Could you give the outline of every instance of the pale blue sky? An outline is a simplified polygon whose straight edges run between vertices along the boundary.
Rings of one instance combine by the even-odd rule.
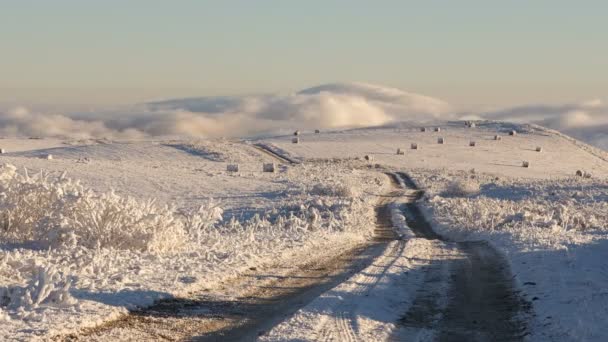
[[[608,97],[608,1],[505,1],[471,0],[447,1],[333,1],[329,0],[283,1],[225,0],[219,1],[103,0],[0,0],[0,101],[100,103],[140,101],[148,98],[289,91],[334,81],[361,81],[389,85],[442,98],[458,105],[503,105],[531,102],[567,102]]]

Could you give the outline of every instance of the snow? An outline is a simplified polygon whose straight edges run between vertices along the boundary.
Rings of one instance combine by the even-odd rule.
[[[291,144],[288,137],[276,137],[262,140],[267,143],[271,143],[293,155],[308,159],[325,158],[361,158],[365,155],[372,155],[376,163],[397,168],[416,168],[462,170],[468,171],[473,168],[480,172],[486,172],[516,178],[560,178],[572,176],[583,164],[589,172],[598,177],[608,177],[608,166],[606,153],[585,144],[568,139],[556,132],[533,125],[523,125],[481,121],[475,129],[466,128],[463,122],[438,122],[434,124],[444,128],[441,133],[431,132],[420,132],[418,123],[405,123],[376,128],[335,131],[318,134],[302,134],[300,144]],[[401,146],[407,146],[413,143],[419,145],[417,150],[405,150],[405,156],[395,156],[394,150]],[[497,134],[504,135],[514,128],[520,133],[515,137],[505,136],[501,141],[494,141],[493,137]],[[437,143],[437,136],[445,137],[446,142],[442,145]],[[523,168],[521,163],[525,160],[530,162],[531,168]],[[474,148],[468,147],[471,140],[475,140],[478,145]],[[543,154],[535,151],[536,146],[543,146]]]
[[[230,141],[180,141],[94,142],[84,145],[50,143],[54,159],[51,163],[38,157],[49,153],[49,148],[40,149],[40,141],[24,140],[1,160],[17,167],[6,166],[2,173],[5,216],[19,201],[38,204],[19,206],[31,210],[30,221],[0,244],[0,289],[2,325],[0,339],[28,340],[70,333],[82,328],[95,326],[135,308],[150,305],[156,300],[206,289],[210,291],[252,266],[268,265],[329,246],[353,246],[369,239],[373,230],[373,194],[389,185],[385,176],[364,169],[362,161],[324,162],[295,166],[281,166],[276,174],[262,173],[261,164],[273,159],[247,144]],[[227,161],[240,163],[240,172],[225,172]],[[167,227],[172,234],[156,236],[153,230]],[[41,194],[45,201],[31,202]],[[113,231],[126,225],[134,229]],[[62,237],[55,242],[47,237]],[[215,222],[223,212],[222,221]]]
[[[508,259],[520,289],[533,306],[536,317],[531,330],[533,340],[605,340],[608,332],[604,323],[608,304],[608,270],[604,261],[608,256],[608,156],[605,152],[548,129],[533,125],[478,121],[474,130],[459,122],[433,122],[424,125],[441,128],[441,132],[421,131],[418,123],[402,123],[373,128],[327,131],[301,130],[300,144],[291,144],[292,134],[247,140],[223,139],[150,138],[135,140],[12,139],[1,139],[0,163],[14,165],[16,169],[0,173],[5,183],[2,211],[21,201],[33,201],[26,195],[30,188],[54,200],[38,203],[53,215],[37,215],[13,236],[3,236],[0,251],[0,339],[30,340],[75,332],[84,327],[92,327],[156,300],[205,289],[210,291],[248,268],[306,255],[331,246],[352,246],[369,240],[373,233],[376,198],[390,187],[381,170],[407,171],[424,188],[423,211],[441,234],[455,240],[488,239]],[[378,339],[409,335],[411,331],[397,331],[395,322],[408,308],[430,259],[458,257],[434,242],[413,237],[397,203],[392,204],[390,214],[402,240],[390,244],[369,267],[310,303],[262,338],[268,340],[319,337]],[[169,222],[177,242],[168,248],[120,246],[120,233],[102,242],[85,233],[93,224],[77,214],[84,212],[79,204],[91,206],[90,218],[112,205],[116,213],[134,213],[145,222]],[[259,150],[257,143],[297,163],[284,163]],[[48,237],[60,231],[76,238],[54,243]],[[263,173],[262,163],[277,163],[277,173]],[[417,143],[418,150],[403,149],[403,155],[394,154],[397,148]],[[377,102],[394,94],[384,89],[376,98]],[[574,177],[580,168],[591,174],[592,178]],[[148,223],[134,228],[133,232],[145,231],[147,226],[164,227]],[[239,164],[239,172],[227,172],[228,164]],[[368,154],[381,169],[363,159]],[[318,89],[309,91],[321,94],[329,89]],[[523,160],[531,162],[529,168],[522,167]],[[446,144],[436,143],[440,134]],[[507,136],[512,129],[519,134]],[[52,154],[53,161],[42,158]]]
[[[593,341],[605,340],[608,333],[605,323],[608,305],[608,267],[605,262],[608,252],[608,181],[599,179],[587,179],[579,177],[559,180],[519,180],[462,172],[417,171],[416,178],[427,190],[425,205],[426,216],[432,220],[437,231],[453,240],[489,240],[510,259],[512,270],[526,299],[532,302],[537,319],[533,324],[531,340],[564,341],[578,340]],[[450,190],[450,183],[475,181],[481,189],[476,193],[460,193],[456,198]]]
[[[608,285],[608,268],[605,263],[608,250],[608,208],[605,203],[608,198],[608,161],[606,152],[577,141],[558,132],[537,126],[481,121],[474,130],[465,128],[460,122],[441,123],[447,144],[437,146],[435,134],[420,131],[418,124],[408,123],[372,129],[337,131],[317,135],[303,136],[304,143],[292,147],[279,137],[264,140],[303,158],[361,158],[363,154],[374,156],[375,163],[410,172],[427,193],[423,208],[439,233],[454,240],[488,240],[507,256],[520,288],[533,306],[537,318],[531,324],[531,340],[564,341],[578,340],[603,341],[608,335],[605,323],[608,301],[605,289]],[[407,150],[404,156],[395,156],[394,148],[409,142],[417,142],[419,150]],[[590,171],[591,179],[574,176],[581,166]],[[494,135],[503,135],[514,129],[519,133],[494,142]],[[468,141],[475,139],[478,145],[475,149],[468,148]],[[522,160],[530,161],[530,168],[521,167]],[[536,152],[536,146],[543,146],[543,153]]]
[[[440,242],[418,238],[413,238],[408,240],[393,241],[385,247],[371,265],[334,288],[324,293],[259,339],[261,341],[311,340],[354,341],[375,341],[390,340],[403,335],[396,323],[413,303],[416,291],[423,281],[425,268],[430,267],[431,260],[438,258],[449,260],[459,257],[454,251],[442,248]]]

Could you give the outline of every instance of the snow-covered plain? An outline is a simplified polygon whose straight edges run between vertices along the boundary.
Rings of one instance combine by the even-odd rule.
[[[323,158],[373,156],[375,162],[409,172],[426,192],[422,207],[438,233],[456,241],[488,240],[507,256],[516,279],[527,300],[532,303],[536,318],[531,323],[531,340],[566,341],[578,340],[603,341],[608,337],[606,328],[608,271],[605,261],[608,256],[608,184],[606,180],[608,168],[608,154],[557,132],[532,125],[515,125],[491,122],[479,122],[476,128],[465,128],[462,122],[438,123],[442,132],[433,132],[432,125],[423,133],[416,124],[405,124],[392,127],[334,132],[323,135],[303,134],[298,145],[290,145],[278,138],[269,140],[275,145],[303,158]],[[576,177],[577,169],[589,173],[592,178]],[[445,137],[445,145],[437,144],[436,138]],[[418,143],[418,150],[409,149],[410,143]],[[513,128],[519,133],[514,136],[507,135]],[[530,168],[522,167],[522,161],[529,161]],[[404,150],[405,155],[396,155],[397,148]],[[493,140],[496,134],[502,135],[502,141]],[[477,141],[476,147],[469,147],[469,141]],[[542,152],[534,151],[537,146],[542,148]]]
[[[602,341],[608,334],[605,322],[608,314],[608,266],[605,261],[608,257],[608,182],[604,179],[586,179],[581,177],[558,180],[517,180],[467,172],[455,172],[417,171],[415,176],[427,189],[427,201],[423,202],[427,217],[431,218],[437,231],[452,239],[460,241],[484,239],[490,241],[511,260],[511,268],[527,300],[532,302],[537,318],[533,325],[531,340],[566,341]],[[454,182],[477,184],[478,190],[467,195],[455,194],[449,189]]]
[[[72,332],[86,326],[95,326],[139,306],[148,305],[157,299],[215,287],[250,267],[301,256],[326,246],[351,246],[370,239],[374,226],[374,203],[390,186],[386,176],[368,164],[380,164],[389,169],[409,172],[427,191],[425,211],[441,233],[454,239],[487,239],[507,255],[519,283],[538,316],[532,330],[533,337],[568,341],[574,339],[601,340],[608,335],[602,320],[608,299],[604,292],[608,282],[601,255],[607,255],[606,212],[608,156],[603,152],[541,127],[480,121],[475,128],[465,127],[464,122],[435,122],[423,133],[418,124],[404,123],[383,127],[326,132],[302,131],[299,145],[291,142],[292,135],[246,140],[147,139],[134,141],[38,139],[0,139],[0,147],[8,151],[0,156],[1,163],[16,166],[2,168],[1,177],[7,197],[1,199],[3,212],[11,212],[15,197],[37,206],[28,196],[32,188],[50,198],[46,205],[57,215],[40,215],[38,222],[22,221],[23,231],[36,231],[45,226],[44,234],[19,235],[19,231],[4,236],[0,248],[0,339],[28,340]],[[60,208],[81,208],[84,202],[99,208],[114,208],[113,215],[122,220],[124,212],[153,213],[161,228],[167,225],[183,236],[180,244],[155,248],[133,244],[113,246],[103,240],[104,229],[95,234],[79,228],[79,223],[96,221],[95,211],[77,210],[64,213]],[[262,173],[262,162],[278,162],[260,151],[253,144],[263,144],[304,163],[296,165],[280,165],[277,173]],[[387,322],[366,324],[387,334],[398,309],[378,315]],[[339,291],[350,297],[360,287],[346,283],[321,298],[330,299]],[[406,253],[424,250],[424,242],[412,240]],[[452,183],[472,176],[479,186],[459,186]],[[578,169],[591,173],[591,179],[574,178]],[[238,173],[226,172],[227,163],[240,166]],[[73,238],[50,238],[68,230]],[[34,176],[42,169],[49,173],[46,178]],[[410,143],[418,143],[418,150],[410,149]],[[499,142],[493,138],[497,133],[504,137]],[[507,135],[513,128],[519,133],[514,136]],[[437,144],[438,137],[445,138],[445,144]],[[397,147],[405,151],[403,155],[396,155]],[[523,160],[531,163],[529,168],[522,167]],[[371,163],[362,158],[371,155]]]
[[[231,141],[178,141],[172,140],[125,142],[97,141],[46,141],[50,147],[43,149],[45,139],[3,139],[7,153],[1,156],[4,166],[0,172],[2,187],[2,244],[0,248],[0,316],[3,321],[0,339],[29,340],[73,332],[84,327],[97,325],[137,307],[148,305],[161,298],[184,295],[191,291],[212,290],[243,270],[307,254],[320,248],[347,248],[368,239],[373,231],[375,195],[389,185],[386,176],[364,169],[365,163],[353,161],[283,166],[275,173],[262,173],[262,163],[272,159],[246,143]],[[233,173],[225,171],[227,163],[239,163],[241,172]]]

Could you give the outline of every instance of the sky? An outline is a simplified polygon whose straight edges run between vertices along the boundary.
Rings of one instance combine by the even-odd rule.
[[[573,103],[593,99],[608,100],[608,1],[523,0],[503,1],[473,0],[445,1],[415,1],[309,0],[305,1],[227,0],[217,1],[103,0],[0,0],[0,102],[19,104],[119,104],[178,97],[290,92],[324,83],[360,81],[390,86],[439,98],[461,108],[503,107],[529,103]]]

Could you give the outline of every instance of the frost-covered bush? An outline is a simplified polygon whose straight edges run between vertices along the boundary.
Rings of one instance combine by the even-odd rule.
[[[467,187],[452,181],[454,175],[436,174],[422,174],[418,177],[427,186],[428,206],[431,215],[443,226],[454,230],[461,229],[465,231],[510,231],[514,229],[523,229],[546,228],[568,231],[605,230],[608,225],[608,183],[597,180],[574,178],[570,179],[534,181],[502,179],[487,175],[477,175],[475,179],[474,193],[480,193],[475,197],[455,196],[455,194],[471,194]],[[447,184],[448,191],[442,190],[441,184]],[[479,182],[483,183],[481,190]]]
[[[358,194],[353,187],[339,182],[335,182],[333,183],[327,184],[320,183],[316,184],[311,188],[310,193],[312,195],[325,196],[340,197],[344,197],[351,198],[357,196]]]
[[[10,287],[0,287],[0,306],[4,307],[15,308],[21,307],[25,309],[31,309],[43,305],[68,306],[75,304],[76,300],[72,297],[69,291],[73,282],[60,272],[54,267],[50,266],[44,268],[39,267],[34,270],[32,276],[25,287],[14,286]]]
[[[468,178],[462,179],[454,180],[448,184],[444,191],[442,195],[446,197],[465,197],[474,195],[479,193],[480,189],[479,183],[473,179]]]
[[[6,242],[36,242],[48,247],[73,246],[78,245],[93,248],[104,247],[143,251],[162,252],[175,249],[183,243],[186,236],[183,220],[176,215],[173,208],[156,204],[154,200],[140,201],[127,197],[122,197],[112,192],[99,194],[64,176],[53,178],[43,172],[30,176],[26,170],[24,174],[18,173],[13,165],[5,165],[0,168],[0,240]]]

